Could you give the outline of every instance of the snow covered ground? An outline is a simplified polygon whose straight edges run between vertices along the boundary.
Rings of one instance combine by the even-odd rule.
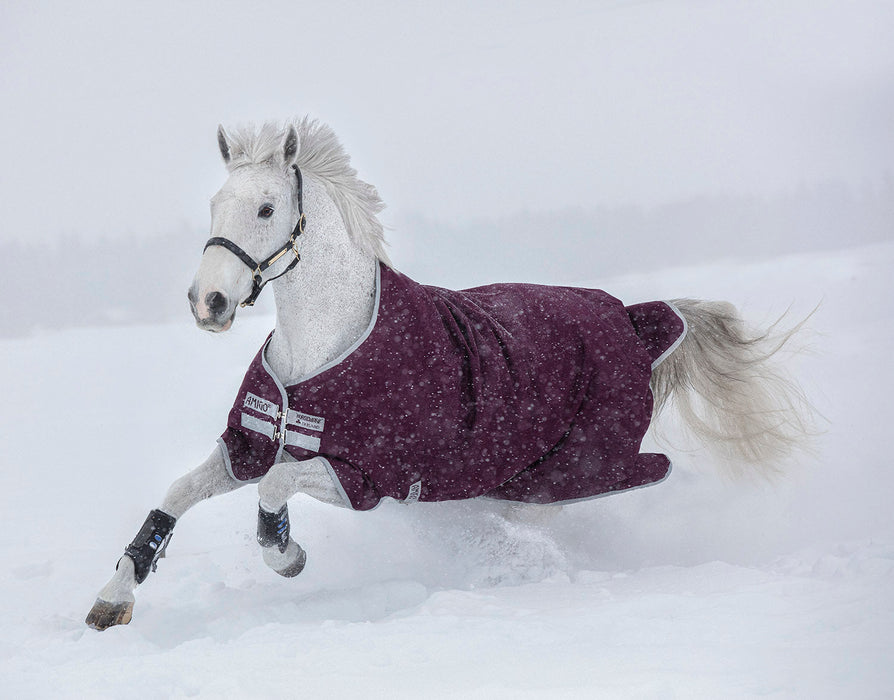
[[[729,262],[586,282],[609,290],[627,302],[676,296],[730,299],[757,322],[767,322],[791,305],[795,320],[821,302],[807,338],[813,350],[789,359],[825,419],[814,457],[801,457],[777,486],[725,482],[713,472],[705,454],[668,448],[676,467],[670,480],[655,487],[535,515],[523,522],[505,520],[500,503],[386,504],[372,513],[356,514],[299,498],[292,500],[293,534],[308,552],[308,568],[295,580],[282,580],[264,566],[254,540],[256,492],[252,486],[198,506],[179,523],[167,557],[139,591],[133,623],[101,633],[85,628],[83,619],[125,545],[172,481],[211,451],[241,377],[273,319],[243,313],[230,333],[216,336],[198,332],[186,318],[176,324],[67,330],[0,342],[1,403],[0,672],[2,697],[339,697],[884,698],[894,694],[894,483],[887,432],[894,421],[890,356],[894,348],[894,244],[800,255],[744,265]]]

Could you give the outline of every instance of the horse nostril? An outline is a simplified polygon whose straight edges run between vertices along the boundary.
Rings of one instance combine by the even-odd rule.
[[[210,312],[215,316],[220,315],[227,309],[228,303],[226,297],[219,292],[211,292],[206,297],[205,302]]]

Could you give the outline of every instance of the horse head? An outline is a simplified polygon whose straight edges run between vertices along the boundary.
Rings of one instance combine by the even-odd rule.
[[[266,282],[290,270],[300,259],[294,239],[303,232],[303,213],[301,209],[301,173],[294,164],[298,150],[298,136],[293,125],[279,131],[274,125],[265,125],[257,135],[232,140],[221,126],[218,130],[218,141],[221,154],[229,172],[229,178],[211,200],[211,234],[188,294],[191,309],[199,328],[214,332],[226,331],[231,327],[238,305],[251,305]]]

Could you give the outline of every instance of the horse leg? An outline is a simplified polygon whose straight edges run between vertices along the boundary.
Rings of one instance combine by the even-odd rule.
[[[306,560],[306,553],[290,536],[290,527],[287,501],[292,496],[300,492],[330,504],[345,506],[345,502],[324,461],[317,458],[303,461],[283,461],[273,466],[258,484],[259,500],[258,531],[258,541],[262,548],[262,553],[265,563],[276,572],[285,577],[294,577],[303,570]]]
[[[156,567],[158,559],[162,558],[176,522],[187,510],[197,503],[210,497],[228,492],[243,485],[230,476],[226,469],[221,449],[217,449],[197,468],[175,481],[170,487],[160,508],[150,512],[144,524],[119,561],[114,575],[100,591],[94,604],[86,619],[86,624],[94,629],[103,630],[118,624],[126,624],[131,620],[134,601],[134,591]]]

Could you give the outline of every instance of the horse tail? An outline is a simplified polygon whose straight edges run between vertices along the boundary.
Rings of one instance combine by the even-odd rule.
[[[656,416],[669,402],[674,405],[689,433],[709,448],[735,476],[754,471],[768,478],[778,472],[780,463],[794,451],[805,446],[807,437],[811,434],[812,410],[801,388],[782,371],[775,357],[801,328],[807,319],[788,330],[778,330],[779,320],[765,331],[756,332],[746,327],[733,306],[727,303],[683,299],[671,301],[688,324],[688,331],[680,346],[653,371],[651,380]]]

